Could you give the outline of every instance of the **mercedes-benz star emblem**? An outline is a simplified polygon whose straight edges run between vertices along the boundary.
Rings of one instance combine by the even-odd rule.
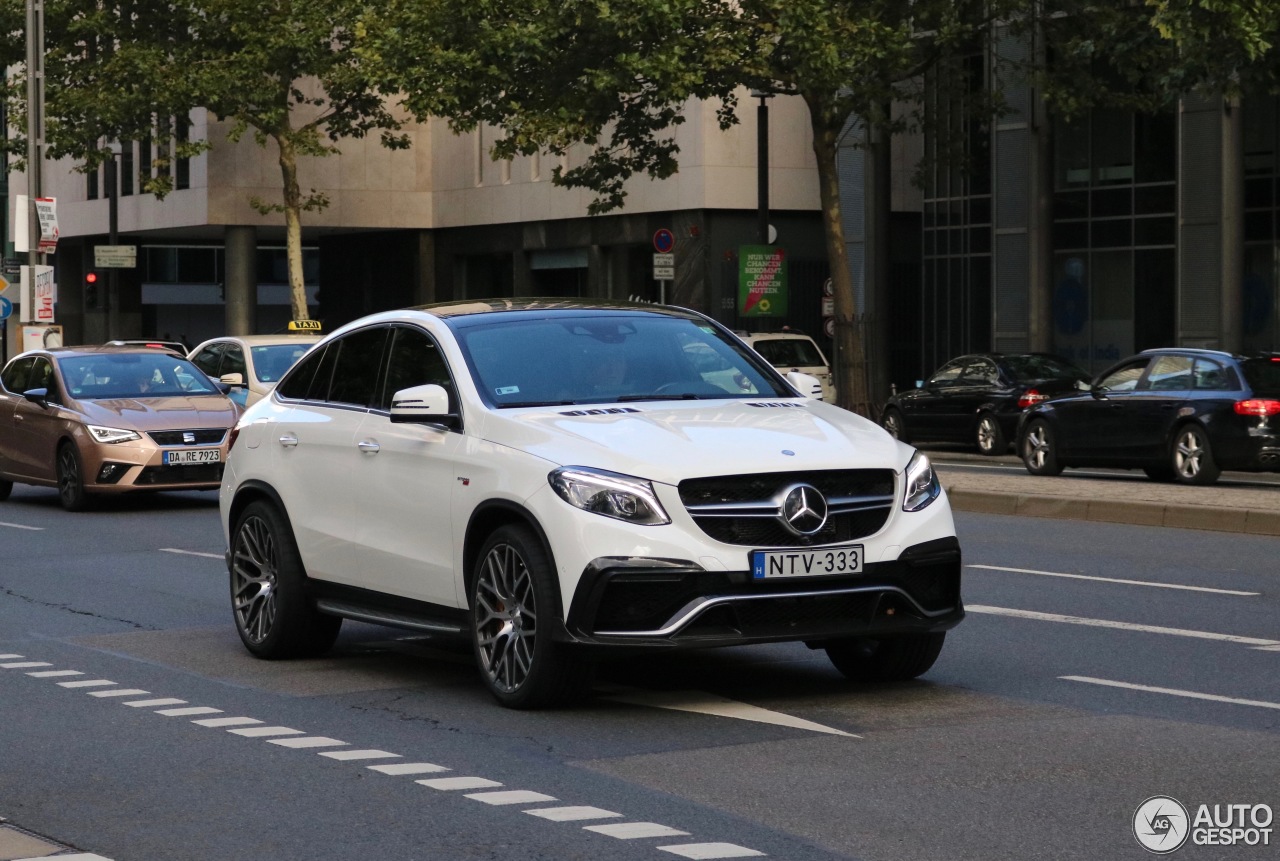
[[[820,531],[826,523],[828,514],[827,502],[819,490],[807,484],[799,484],[786,489],[782,504],[780,521],[787,529],[798,536],[810,536]]]

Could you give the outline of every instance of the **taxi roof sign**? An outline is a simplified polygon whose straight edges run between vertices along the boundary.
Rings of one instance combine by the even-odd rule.
[[[289,322],[287,329],[291,332],[318,332],[322,330],[322,326],[321,322],[317,320],[306,319],[304,320],[293,320]]]

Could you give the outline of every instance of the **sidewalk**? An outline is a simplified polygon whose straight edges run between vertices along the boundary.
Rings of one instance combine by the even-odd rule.
[[[1036,477],[1017,470],[973,469],[948,466],[947,461],[961,461],[972,466],[1018,463],[1013,458],[975,459],[947,451],[929,451],[955,511],[1058,518],[1280,536],[1280,483],[1269,487],[1231,486],[1232,481],[1258,480],[1258,476],[1242,473],[1225,474],[1219,484],[1199,487],[1152,481],[1139,471],[1098,478],[1096,470],[1066,470],[1058,477]]]

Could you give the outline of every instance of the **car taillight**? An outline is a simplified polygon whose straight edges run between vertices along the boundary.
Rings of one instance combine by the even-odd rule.
[[[1019,408],[1025,409],[1035,404],[1049,399],[1049,395],[1041,393],[1034,389],[1029,389],[1020,396],[1018,402]]]
[[[1280,400],[1266,399],[1248,399],[1234,403],[1234,410],[1237,414],[1264,417],[1280,414]]]
[[[237,424],[230,429],[228,436],[228,444],[227,453],[229,454],[236,442],[240,431],[239,425]]]

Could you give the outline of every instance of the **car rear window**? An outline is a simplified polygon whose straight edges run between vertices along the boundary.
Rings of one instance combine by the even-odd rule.
[[[1280,356],[1250,358],[1241,362],[1243,374],[1254,394],[1272,396],[1280,396]]]
[[[1012,355],[1003,357],[1002,362],[1016,381],[1023,381],[1057,379],[1075,379],[1088,380],[1090,375],[1081,369],[1069,363],[1051,356],[1043,355]]]
[[[774,339],[758,339],[752,342],[753,348],[775,367],[811,367],[822,366],[826,364],[815,343],[806,338],[778,338]]]

